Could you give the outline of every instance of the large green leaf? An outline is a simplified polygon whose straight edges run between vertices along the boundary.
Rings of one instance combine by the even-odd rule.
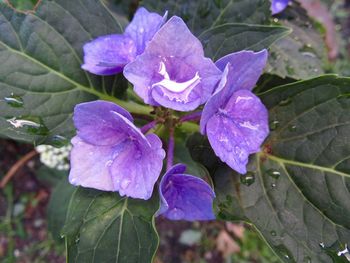
[[[62,232],[66,237],[68,251],[67,262],[72,263],[94,263],[108,262],[119,263],[129,262],[132,263],[151,263],[158,245],[158,236],[154,224],[154,215],[160,205],[158,199],[155,195],[152,199],[146,201],[137,199],[122,198],[116,193],[110,193],[98,191],[90,189],[78,188],[74,194],[70,202],[66,223]]]
[[[182,18],[186,22],[190,29],[195,35],[199,36],[202,32],[224,24],[231,23],[263,24],[268,22],[271,14],[270,9],[270,0],[203,0],[199,1],[177,0],[164,0],[160,1],[156,0],[144,0],[140,3],[150,10],[155,12],[162,13],[168,10],[170,16],[176,15]]]
[[[47,209],[47,216],[48,228],[52,235],[55,240],[59,241],[63,240],[61,236],[61,231],[65,222],[66,217],[69,203],[71,197],[75,190],[75,188],[68,182],[67,171],[66,171],[64,176],[57,184],[53,189],[51,193],[50,200]]]
[[[4,4],[0,4],[0,61],[2,65],[0,71],[0,134],[19,140],[43,142],[51,135],[71,136],[75,131],[71,121],[71,116],[74,105],[80,102],[100,98],[114,101],[114,96],[120,96],[126,88],[126,82],[120,77],[98,77],[81,70],[82,58],[82,46],[88,41],[101,35],[121,32],[121,26],[106,8],[102,0],[71,1],[67,0],[49,0],[43,1],[36,13],[25,15],[16,12]]]
[[[325,76],[310,80],[279,87],[262,94],[261,98],[270,111],[271,133],[263,146],[262,151],[251,158],[248,168],[249,172],[244,176],[240,176],[219,161],[206,163],[213,176],[217,194],[217,210],[219,218],[229,220],[246,220],[254,225],[277,254],[286,262],[310,262],[327,263],[332,262],[327,248],[337,251],[341,251],[350,240],[350,83],[350,79],[331,76]],[[211,154],[210,147],[206,140],[197,137],[192,139],[188,144],[195,159],[205,164],[207,156]]]
[[[326,47],[322,32],[321,26],[308,17],[306,11],[295,4],[292,8],[287,8],[277,20],[284,26],[291,28],[293,30],[291,34],[275,43],[270,47],[269,66],[267,70],[269,72],[284,78],[287,77],[297,79],[308,79],[323,74],[328,61]]]
[[[233,52],[244,50],[250,50],[259,51],[268,47],[277,40],[289,34],[291,32],[288,28],[276,26],[268,26],[245,24],[240,24],[233,23],[229,24],[226,24],[204,31],[199,38],[203,44],[206,55],[214,60]]]

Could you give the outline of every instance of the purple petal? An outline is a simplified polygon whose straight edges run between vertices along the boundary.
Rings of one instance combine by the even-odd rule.
[[[113,103],[104,101],[95,101],[91,102],[83,103],[76,105],[74,111],[73,120],[76,128],[78,136],[88,143],[101,146],[108,145],[112,145],[116,144],[124,139],[125,135],[124,131],[124,127],[118,123],[119,119],[115,117],[115,113],[121,114],[130,121],[133,121],[132,117],[129,112],[117,105]]]
[[[97,75],[112,75],[121,72],[126,64],[135,59],[136,53],[136,47],[133,40],[130,37],[122,35],[106,35],[98,38],[84,45],[84,63],[82,66],[83,69]]]
[[[130,37],[134,42],[137,50],[136,55],[142,54],[145,49],[148,42],[152,39],[155,34],[164,23],[167,16],[167,12],[163,17],[155,13],[149,13],[146,9],[141,7],[137,11],[134,16],[133,20],[131,22],[127,27],[125,31],[125,35]]]
[[[246,166],[248,162],[248,158],[249,154],[260,151],[260,146],[269,133],[268,122],[268,114],[267,110],[258,97],[249,91],[245,90],[240,90],[235,92],[226,105],[220,108],[218,112],[209,119],[206,126],[206,130],[210,144],[218,157],[224,162],[228,164],[231,168],[242,174],[246,173]]]
[[[272,0],[271,10],[273,15],[281,12],[287,7],[289,2],[291,1],[289,0]]]
[[[172,167],[163,177],[160,184],[160,194],[162,202],[159,214],[161,214],[167,218],[173,220],[186,220],[190,221],[199,220],[210,220],[215,219],[212,206],[213,206],[213,199],[215,198],[215,194],[212,188],[203,180],[194,176],[185,174],[186,166],[181,164],[179,164]]]
[[[156,135],[152,134],[145,136],[140,131],[132,122],[132,118],[129,113],[122,108],[110,102],[97,101],[84,104],[77,105],[74,115],[74,121],[78,129],[78,135],[72,140],[73,148],[71,155],[72,168],[70,174],[70,180],[72,184],[109,191],[119,191],[121,197],[125,195],[129,197],[147,199],[151,197],[154,185],[161,171],[165,154],[160,140]]]
[[[232,71],[232,67],[230,63],[227,63],[222,75],[221,80],[218,85],[214,93],[209,99],[205,105],[201,116],[200,125],[200,130],[203,135],[207,134],[206,133],[206,125],[209,119],[215,114],[216,114],[221,106],[226,104],[232,95],[236,87],[233,84],[235,75]]]
[[[215,63],[218,68],[223,71],[227,64],[230,63],[233,69],[231,74],[233,74],[234,83],[231,84],[235,86],[235,90],[243,89],[252,90],[260,77],[267,62],[268,53],[265,49],[259,52],[247,51],[242,51],[230,54],[225,56],[220,59]]]
[[[135,91],[146,103],[157,106],[159,105],[181,111],[187,111],[195,109],[200,105],[206,102],[213,92],[215,87],[221,76],[221,72],[210,59],[204,57],[203,47],[200,42],[189,30],[180,17],[172,17],[155,35],[146,48],[145,52],[138,57],[124,68],[124,75],[134,86]]]
[[[110,168],[110,171],[115,188],[121,196],[125,195],[134,198],[139,198],[147,200],[151,197],[155,183],[159,176],[162,168],[163,160],[165,156],[165,151],[161,148],[162,144],[159,138],[156,135],[152,134],[147,136],[147,139],[138,141],[133,143],[129,143],[114,152],[115,158]]]
[[[71,141],[73,147],[70,156],[70,161],[71,167],[70,171],[69,178],[70,183],[77,186],[79,185],[84,187],[93,188],[105,191],[114,191],[114,186],[110,175],[109,170],[107,165],[110,160],[112,151],[112,147],[108,146],[95,146],[87,143],[77,136],[75,136]]]

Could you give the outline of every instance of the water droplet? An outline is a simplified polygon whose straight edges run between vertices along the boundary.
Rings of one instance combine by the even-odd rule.
[[[295,262],[295,261],[290,251],[283,245],[279,245],[275,247],[278,253],[284,257],[287,261],[288,262]]]
[[[14,128],[19,129],[24,129],[27,133],[35,135],[46,135],[50,134],[48,129],[44,124],[41,118],[40,117],[28,116],[24,116],[22,117],[16,117],[8,118],[7,120]]]
[[[277,235],[276,231],[271,231],[270,234],[275,237]]]
[[[347,245],[346,243],[343,247],[338,241],[332,245],[328,247],[323,242],[319,244],[320,246],[325,252],[328,255],[332,258],[334,262],[338,262],[338,258],[342,258],[340,260],[340,262],[344,262],[344,258],[345,259],[349,262],[350,262],[350,253]]]
[[[294,132],[297,130],[297,126],[295,125],[290,125],[288,128],[289,131]]]
[[[270,122],[270,130],[273,131],[277,129],[279,127],[280,123],[278,120],[274,120]]]
[[[180,209],[175,207],[175,208],[168,212],[169,213],[171,214],[169,216],[175,220],[178,220],[183,219],[184,215],[185,215],[183,211],[183,210]]]
[[[49,144],[55,147],[60,148],[65,146],[69,144],[69,140],[66,138],[60,135],[55,135],[50,138],[49,139]]]
[[[120,185],[120,186],[122,189],[126,189],[129,185],[131,182],[132,181],[128,179],[124,179],[124,181],[123,179]]]
[[[252,185],[255,181],[255,173],[251,172],[246,173],[245,175],[241,175],[240,178],[240,182],[245,185],[248,186]]]
[[[304,256],[303,263],[311,263],[312,261],[310,257],[309,256],[306,256],[305,258]]]
[[[284,106],[289,105],[292,101],[293,100],[289,97],[285,99],[280,101],[279,104],[280,106]]]
[[[273,183],[272,182],[271,187],[275,188],[273,187],[276,187],[276,185],[277,184]]]
[[[112,165],[113,161],[114,160],[108,160],[105,165],[107,166],[105,167],[110,167]]]
[[[17,96],[12,93],[10,96],[4,97],[4,101],[9,105],[16,108],[20,108],[23,107],[24,103],[22,98],[19,96]]]
[[[280,177],[281,173],[279,171],[272,169],[270,169],[267,171],[266,172],[267,175],[272,177],[273,178],[278,179]]]

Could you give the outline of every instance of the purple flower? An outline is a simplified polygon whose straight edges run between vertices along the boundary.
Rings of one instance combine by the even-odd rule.
[[[157,32],[147,46],[144,52],[124,68],[124,75],[134,86],[135,92],[143,99],[145,103],[157,106],[161,105],[165,107],[180,111],[188,111],[196,109],[199,105],[204,104],[212,94],[221,76],[221,72],[209,58],[205,58],[203,48],[200,42],[190,31],[181,18],[174,16]]]
[[[262,51],[255,53],[251,51],[244,51],[228,55],[215,63],[220,69],[224,69],[222,78],[213,96],[209,99],[204,108],[200,124],[201,134],[207,134],[210,143],[217,156],[224,162],[226,162],[233,169],[242,174],[246,173],[246,167],[249,155],[260,150],[260,146],[268,134],[269,130],[268,125],[268,111],[258,98],[250,91],[255,85],[266,63],[267,57],[267,50]]]
[[[190,221],[199,220],[211,220],[216,218],[213,212],[213,199],[215,198],[215,194],[212,188],[203,180],[194,176],[185,174],[186,166],[182,164],[177,164],[167,171],[160,183],[160,189],[161,206],[158,214],[161,214],[165,217],[172,220],[186,220]]]
[[[273,15],[281,12],[288,6],[288,3],[292,0],[272,0],[271,9]]]
[[[124,109],[112,103],[104,101],[96,101],[79,104],[75,107],[73,119],[77,130],[77,134],[72,140],[73,147],[70,158],[71,162],[71,169],[69,177],[70,184],[107,191],[118,191],[121,196],[127,196],[135,198],[148,199],[151,197],[154,185],[160,174],[165,155],[160,139],[154,134],[143,135],[138,128],[134,126],[132,116]]]
[[[133,19],[126,29],[124,34],[114,34],[100,37],[84,45],[84,63],[82,66],[83,69],[98,75],[110,75],[118,73],[122,71],[125,65],[132,61],[143,52],[148,42],[152,39],[154,35],[164,23],[166,19],[167,13],[162,17],[155,13],[150,13],[144,8],[139,8],[135,14]]]

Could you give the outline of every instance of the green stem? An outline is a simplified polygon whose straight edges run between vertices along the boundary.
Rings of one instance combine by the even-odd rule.
[[[151,116],[153,116],[149,113],[153,111],[153,108],[149,106],[139,104],[132,101],[124,101],[114,97],[109,96],[103,97],[101,95],[101,99],[102,99],[114,102],[115,103],[127,110],[131,113],[140,114]]]
[[[180,123],[182,124],[178,126],[178,128],[185,132],[191,133],[198,132],[199,132],[199,125],[195,123],[191,122],[187,122],[183,123]]]

